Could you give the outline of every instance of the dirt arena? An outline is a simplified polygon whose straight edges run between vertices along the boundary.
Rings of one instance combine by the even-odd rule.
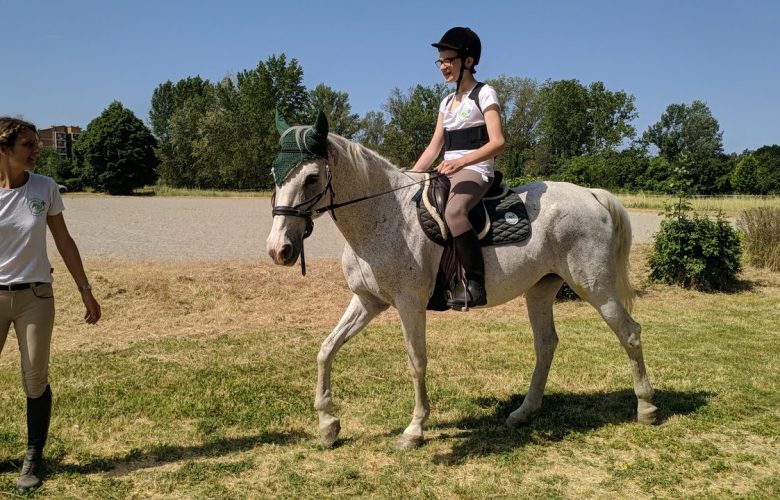
[[[257,259],[270,261],[265,250],[265,241],[272,223],[270,198],[115,197],[80,195],[64,195],[65,220],[84,258],[116,258],[137,261],[171,262]],[[345,242],[329,215],[324,215],[315,221],[315,230],[304,246],[308,260],[320,258],[339,258]],[[635,243],[648,243],[659,226],[660,218],[655,212],[630,211]],[[49,238],[50,251],[53,244]]]

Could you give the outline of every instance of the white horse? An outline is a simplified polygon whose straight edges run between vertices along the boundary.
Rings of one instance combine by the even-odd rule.
[[[277,179],[273,225],[267,240],[267,251],[276,264],[292,266],[302,254],[304,236],[311,230],[312,219],[336,205],[377,193],[385,194],[334,209],[335,223],[347,242],[342,257],[342,268],[353,298],[334,330],[324,339],[317,357],[318,375],[314,408],[318,411],[321,443],[332,448],[340,431],[340,419],[334,415],[330,368],[340,348],[390,305],[396,308],[400,316],[415,395],[413,418],[396,445],[401,449],[422,445],[424,424],[430,414],[426,383],[426,306],[434,288],[442,248],[427,238],[418,223],[413,196],[419,188],[420,175],[402,171],[373,151],[333,134],[328,135],[326,122],[327,152],[324,158],[307,159],[290,169],[283,181]],[[616,197],[606,191],[557,182],[537,182],[514,189],[525,203],[531,224],[531,236],[521,243],[483,248],[488,307],[499,305],[525,293],[536,353],[536,365],[527,394],[522,403],[505,421],[510,426],[524,424],[541,409],[542,397],[558,340],[553,320],[553,304],[564,281],[595,308],[616,335],[629,357],[638,404],[637,421],[644,424],[654,424],[656,408],[652,403],[653,390],[646,373],[640,336],[641,328],[629,314],[634,297],[627,273],[631,234],[629,216]],[[307,127],[291,127],[286,133],[305,132]]]

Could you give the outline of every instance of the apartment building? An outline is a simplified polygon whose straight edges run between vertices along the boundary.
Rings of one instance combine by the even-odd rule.
[[[73,154],[72,149],[73,144],[77,139],[81,132],[80,127],[74,126],[66,126],[55,126],[45,129],[39,129],[38,133],[41,145],[49,147],[55,150],[58,154],[64,158],[71,158]]]

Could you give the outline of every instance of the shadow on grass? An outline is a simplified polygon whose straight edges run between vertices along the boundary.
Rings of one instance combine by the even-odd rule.
[[[208,441],[200,445],[187,446],[165,445],[155,446],[145,450],[133,450],[124,455],[119,456],[87,460],[80,464],[63,463],[63,456],[47,458],[46,464],[50,475],[65,474],[75,474],[108,473],[112,476],[121,476],[142,469],[161,466],[168,463],[199,458],[217,457],[248,450],[261,445],[268,444],[285,445],[297,443],[307,439],[311,439],[311,435],[300,431],[293,431],[285,433],[275,432],[262,433],[258,435],[238,438],[224,438]],[[0,462],[0,473],[6,468],[8,464]],[[17,470],[21,465],[20,460],[12,470]]]
[[[558,442],[571,434],[588,432],[607,425],[631,423],[636,421],[636,397],[631,390],[585,394],[557,393],[545,395],[541,412],[526,426],[507,428],[504,424],[506,419],[523,401],[524,395],[516,395],[507,400],[501,401],[494,398],[480,399],[476,401],[479,406],[487,409],[492,407],[496,410],[490,415],[468,417],[452,422],[441,422],[436,426],[444,431],[437,439],[454,441],[451,453],[434,457],[434,463],[447,464],[459,463],[469,457],[505,453],[530,443]],[[674,415],[688,415],[705,406],[715,394],[708,392],[685,392],[656,390],[653,402],[658,408],[656,424],[661,424]],[[454,428],[454,432],[447,432],[448,428]]]

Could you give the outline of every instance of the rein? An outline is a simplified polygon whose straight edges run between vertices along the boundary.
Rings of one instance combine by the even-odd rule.
[[[300,217],[304,219],[306,223],[306,228],[301,243],[301,251],[300,255],[302,275],[306,276],[306,270],[304,248],[304,240],[312,234],[313,230],[313,216],[329,211],[334,221],[336,222],[335,209],[371,199],[416,185],[426,182],[426,179],[381,192],[361,197],[340,203],[334,203],[334,199],[335,193],[332,186],[332,174],[328,165],[326,165],[327,181],[325,188],[319,193],[294,206],[275,206],[275,191],[272,200],[272,215]],[[323,207],[312,209],[329,191],[330,193],[330,203]],[[437,172],[431,175],[431,179],[445,175],[441,173]]]

